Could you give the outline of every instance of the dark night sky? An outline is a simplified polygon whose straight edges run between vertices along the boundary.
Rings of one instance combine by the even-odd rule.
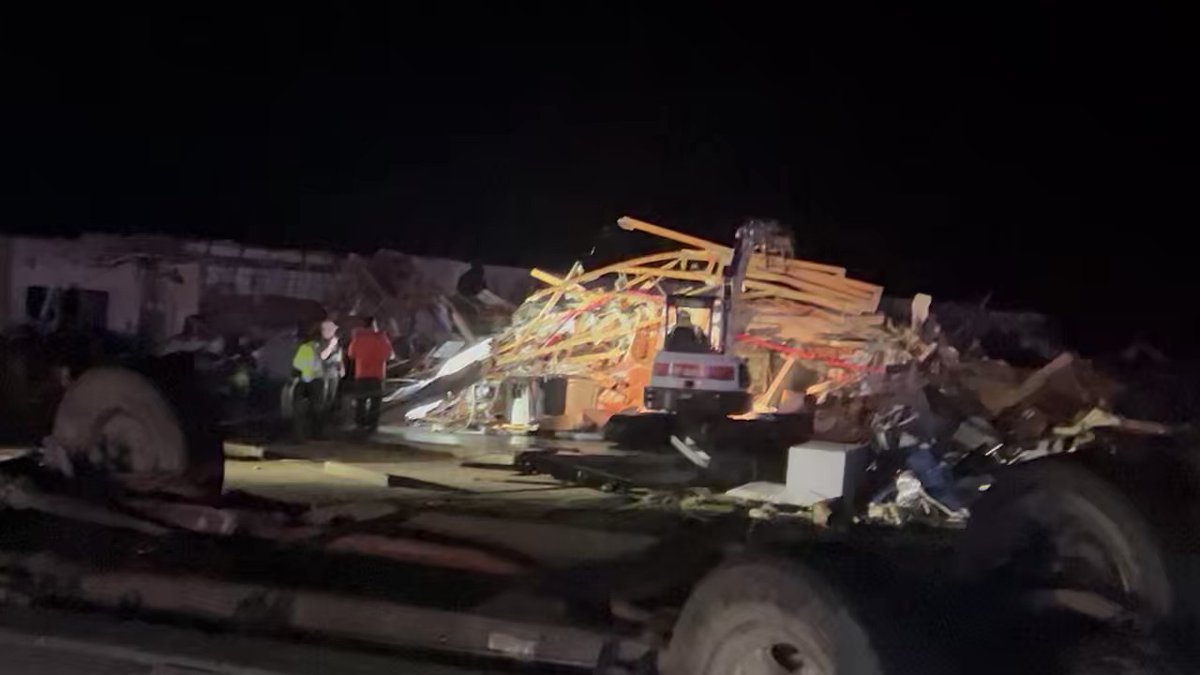
[[[997,304],[1058,312],[1078,341],[1119,342],[1139,330],[1176,348],[1189,346],[1193,253],[1183,247],[1197,215],[1189,189],[1196,181],[1195,53],[1184,32],[1189,21],[1139,5],[1133,15],[1023,8],[918,13],[877,4],[838,3],[838,10],[801,6],[787,16],[697,9],[657,12],[638,5],[569,3],[569,12],[522,15],[452,4],[435,14],[407,9],[388,16],[337,10],[305,16],[247,10],[95,17],[43,17],[7,21],[1,227],[24,232],[152,231],[338,249],[391,248],[551,268],[618,241],[611,223],[625,213],[724,240],[746,214],[773,217],[794,225],[802,254],[844,265],[898,293],[927,290],[942,298],[976,299],[991,291]]]

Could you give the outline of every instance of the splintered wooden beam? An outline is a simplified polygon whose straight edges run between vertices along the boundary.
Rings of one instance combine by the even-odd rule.
[[[679,258],[679,252],[667,252],[638,257],[627,261],[623,261],[574,276],[570,280],[572,284],[578,285],[598,279],[606,275],[618,272],[622,267],[626,267],[666,262],[677,262]],[[530,273],[534,278],[547,284],[550,288],[545,288],[535,292],[527,300],[534,300],[550,293],[557,287],[565,283],[566,279],[558,277],[543,270],[535,268]]]
[[[657,283],[661,270],[670,270],[681,264],[681,260],[674,260],[668,262],[660,268],[652,268],[653,271],[635,277],[625,283],[623,289],[637,289],[638,286],[644,285],[648,282]]]
[[[693,296],[697,296],[705,294],[720,288],[721,284],[719,282],[696,287],[679,292],[678,295]]]
[[[842,267],[800,259],[791,258],[782,260],[789,275],[799,271],[810,271],[844,278],[847,270]],[[758,267],[764,269],[768,269],[773,266],[768,263],[768,255],[761,253],[756,253],[751,256],[750,268]],[[774,256],[775,260],[779,261],[778,256]]]
[[[523,350],[515,354],[511,353],[501,354],[496,357],[496,364],[503,365],[528,360],[599,340],[603,340],[620,335],[622,330],[616,317],[607,317],[600,320],[598,324],[588,329],[576,332],[573,336],[550,345],[544,345],[540,348],[529,351]]]
[[[558,361],[563,364],[580,365],[602,361],[621,358],[625,350],[619,349],[612,350],[581,355],[565,356]]]
[[[755,407],[762,413],[774,406],[774,401],[782,387],[786,379],[790,374],[797,361],[796,356],[789,356],[781,367],[779,371],[766,391],[758,397]]]
[[[877,311],[884,290],[882,286],[845,276],[845,269],[838,267],[808,261],[791,259],[786,261],[786,275],[809,283],[857,295],[864,299],[869,312]],[[756,254],[751,261],[749,276],[754,277],[758,270],[770,271],[762,254]]]
[[[774,274],[780,276],[784,276],[816,286],[838,292],[851,295],[865,299],[870,299],[880,287],[848,278],[816,271],[793,268],[785,271],[777,269],[769,268],[759,262],[753,262],[748,269],[748,275],[752,278],[767,274]]]
[[[712,260],[713,254],[707,251],[685,249],[661,253],[651,254],[611,264],[570,278],[569,282],[577,285],[591,282],[611,274],[624,273],[644,273],[653,277],[674,267],[685,268],[687,263],[695,261],[707,263]],[[569,281],[541,270],[533,270],[530,275],[550,286],[534,293],[527,300],[535,300],[552,292],[554,288]],[[650,267],[648,266],[662,263],[663,267]]]
[[[866,306],[867,302],[862,296],[844,291],[809,283],[789,275],[757,271],[749,275],[751,279],[783,285],[798,290],[828,297],[833,300],[839,300],[849,304]]]
[[[679,242],[691,247],[715,252],[723,256],[727,257],[732,255],[732,249],[726,246],[640,220],[626,216],[617,220],[619,226],[623,229],[631,231],[640,231],[657,236]]]
[[[559,286],[564,283],[564,279],[538,268],[534,268],[530,270],[530,276],[551,286]]]
[[[633,275],[649,275],[664,278],[695,282],[710,285],[717,283],[717,278],[702,271],[688,271],[658,268],[640,267],[621,267],[615,272]]]
[[[689,246],[718,254],[722,264],[728,264],[732,256],[733,248],[657,225],[626,216],[618,219],[618,224],[622,229],[643,232],[682,243]],[[789,274],[794,270],[818,272],[845,278],[846,269],[842,267],[798,259],[788,259],[784,261]],[[764,265],[767,257],[764,253],[755,253],[751,258],[752,266],[757,261]]]
[[[593,344],[605,342],[626,335],[632,335],[644,327],[657,326],[660,320],[655,318],[638,324],[631,328],[623,325],[612,325],[615,321],[608,320],[602,324],[603,330],[600,325],[586,330],[575,336],[554,344],[538,349],[496,358],[496,365],[502,366],[531,360],[563,351],[586,344]]]
[[[857,307],[853,306],[846,302],[811,293],[804,292],[776,284],[749,279],[745,283],[745,289],[768,291],[771,295],[781,298],[789,299],[830,309],[840,312],[846,312],[857,313]]]
[[[507,342],[502,341],[494,351],[497,357],[512,351],[520,349],[545,339],[545,335],[539,332],[542,327],[554,326],[556,332],[566,320],[579,313],[579,307],[574,307],[550,314],[540,315],[534,319],[514,329],[503,339],[511,339]]]
[[[577,263],[568,271],[567,276],[561,279],[543,271],[535,269],[530,272],[537,278],[534,272],[540,273],[544,279],[553,279],[557,281],[556,287],[537,315],[531,320],[516,330],[516,335],[521,336],[526,335],[540,324],[543,317],[547,316],[568,289],[576,289],[584,293],[589,292],[578,284],[566,285],[584,272],[581,264]]]

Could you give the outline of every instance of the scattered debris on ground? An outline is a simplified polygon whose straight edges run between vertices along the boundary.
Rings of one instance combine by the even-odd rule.
[[[748,435],[748,425],[721,434],[711,421],[691,434],[719,440],[700,449],[675,437],[671,442],[690,462],[654,460],[659,468],[640,478],[644,487],[664,487],[663,475],[678,475],[676,486],[729,487],[730,481],[759,481],[735,494],[750,501],[779,501],[821,511],[823,521],[832,502],[851,517],[897,524],[916,518],[941,524],[962,524],[997,468],[1101,445],[1113,436],[1164,437],[1176,430],[1166,425],[1120,417],[1113,404],[1121,386],[1072,353],[1060,352],[1039,368],[1022,368],[988,356],[978,341],[966,344],[941,330],[930,296],[919,293],[891,317],[879,312],[883,287],[848,277],[845,268],[759,252],[752,257],[731,325],[737,336],[737,354],[749,367],[753,410],[747,417],[774,421],[795,413],[811,419],[811,441],[835,443],[834,447],[787,449],[791,443],[761,442],[756,454],[722,440]],[[480,429],[499,433],[602,428],[617,414],[643,411],[643,395],[663,334],[666,296],[710,293],[719,286],[734,249],[628,217],[620,219],[621,228],[658,237],[678,248],[586,270],[578,264],[561,276],[535,268],[530,274],[545,285],[518,307],[508,328],[458,354],[391,398],[403,402],[404,422],[441,430]],[[526,468],[596,486],[637,485],[639,470],[629,468],[645,460],[596,458],[538,451],[522,459]],[[814,472],[785,470],[791,463],[837,467],[832,482],[803,483]],[[667,440],[650,419],[623,436]],[[729,458],[751,458],[753,467],[731,471]],[[713,452],[726,457],[709,467]]]

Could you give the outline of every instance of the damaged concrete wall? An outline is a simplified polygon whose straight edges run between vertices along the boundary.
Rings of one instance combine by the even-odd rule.
[[[28,319],[26,304],[31,288],[58,289],[75,288],[107,294],[106,327],[113,332],[134,333],[138,330],[142,301],[142,285],[136,264],[132,261],[106,266],[98,257],[99,252],[88,242],[78,239],[45,239],[15,236],[11,240],[11,263],[6,315],[8,324],[21,323]]]
[[[500,297],[516,305],[520,304],[533,289],[534,282],[529,275],[528,269],[490,265],[484,265],[485,278],[488,289]],[[470,263],[444,258],[422,257],[413,256],[412,260],[417,272],[437,288],[440,293],[449,296],[457,293],[457,282],[460,276],[469,269]]]
[[[329,252],[257,247],[230,241],[187,240],[153,235],[85,235],[74,238],[7,237],[0,240],[0,318],[6,326],[28,322],[27,301],[31,288],[52,290],[74,288],[106,295],[104,328],[121,334],[143,333],[158,340],[180,332],[187,317],[219,308],[223,314],[234,313],[239,317],[220,317],[216,323],[229,330],[254,324],[258,318],[271,318],[271,326],[294,325],[296,321],[311,320],[314,306],[335,313],[345,313],[353,308],[337,306],[346,256]],[[428,288],[423,289],[449,297],[456,293],[458,277],[470,267],[465,261],[404,255]],[[493,293],[512,302],[520,302],[533,285],[525,269],[485,265],[486,283]],[[439,328],[452,333],[448,318]],[[263,311],[265,305],[279,311]]]
[[[201,277],[201,269],[199,263],[186,263],[173,266],[177,276],[170,280],[158,279],[159,296],[165,299],[163,309],[166,320],[166,335],[178,334],[183,330],[185,319],[199,312],[202,292]]]

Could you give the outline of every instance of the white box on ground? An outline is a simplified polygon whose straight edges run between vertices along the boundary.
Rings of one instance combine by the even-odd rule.
[[[787,491],[791,496],[805,500],[805,506],[843,496],[853,496],[855,487],[864,467],[869,449],[861,444],[851,444],[822,441],[811,441],[789,447],[786,480]]]
[[[785,484],[753,483],[730,490],[727,495],[736,498],[806,507],[821,502],[840,497],[853,498],[857,484],[869,458],[869,447],[859,444],[850,444],[821,441],[811,441],[789,447]]]

